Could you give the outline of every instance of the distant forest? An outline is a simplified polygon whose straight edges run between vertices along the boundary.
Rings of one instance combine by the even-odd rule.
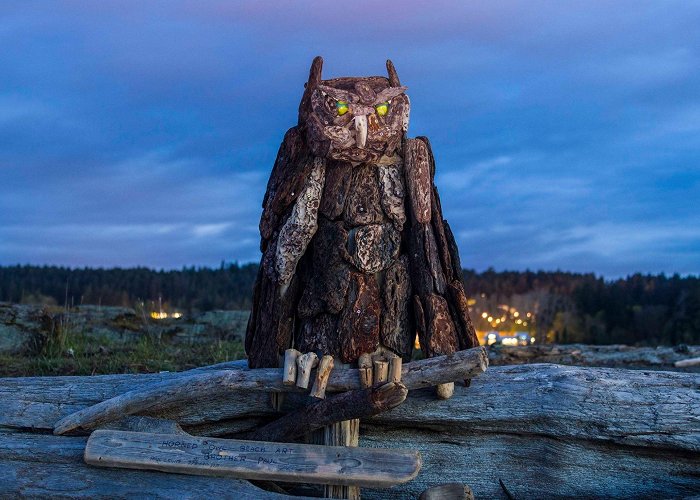
[[[463,270],[465,288],[472,299],[472,316],[479,330],[527,330],[539,340],[565,343],[578,342],[597,344],[621,343],[643,345],[700,344],[700,278],[695,276],[633,275],[623,279],[608,281],[594,275],[559,272],[504,272]],[[257,264],[223,264],[218,268],[185,268],[178,270],[159,271],[147,268],[115,269],[75,269],[51,266],[0,266],[0,301],[67,306],[86,304],[175,310],[193,312],[217,309],[250,309],[252,289],[258,268]],[[515,317],[524,318],[525,311],[531,311],[532,317],[526,328],[521,320],[516,326]],[[502,315],[504,321],[497,325],[488,323],[486,316]]]

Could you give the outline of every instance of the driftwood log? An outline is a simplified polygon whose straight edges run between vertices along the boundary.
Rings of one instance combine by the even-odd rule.
[[[668,370],[692,368],[692,364],[686,362],[691,359],[700,357],[700,345],[680,345],[672,347],[665,346],[649,347],[640,347],[624,345],[550,344],[536,344],[528,346],[509,346],[495,345],[489,347],[489,360],[491,365],[506,365],[532,363],[550,363],[570,365],[619,368],[646,368],[660,370]]]
[[[586,497],[628,498],[635,497],[679,498],[700,495],[700,375],[685,373],[533,364],[517,366],[492,367],[467,389],[457,383],[453,398],[438,402],[430,389],[410,391],[404,404],[363,422],[360,446],[409,448],[422,452],[423,470],[414,481],[390,490],[363,489],[363,498],[417,498],[424,489],[448,482],[469,484],[477,498],[503,498],[499,477],[515,498]],[[0,379],[0,475],[3,479],[3,494],[10,496],[23,492],[31,496],[70,495],[99,496],[100,491],[116,499],[134,495],[207,497],[234,494],[243,498],[265,498],[264,493],[244,481],[176,476],[154,472],[98,470],[85,465],[81,459],[86,437],[51,436],[55,422],[64,417],[119,394],[192,375],[188,374],[115,375],[87,377],[45,377]],[[269,396],[263,392],[230,393],[174,405],[158,415],[178,421],[188,433],[200,435],[241,435],[280,416],[269,406]],[[300,395],[288,393],[285,411],[298,407]],[[223,367],[242,366],[238,363],[228,363]]]
[[[234,391],[252,391],[283,392],[300,390],[284,383],[282,374],[284,369],[257,369],[253,370],[233,370],[203,371],[184,376],[178,376],[170,380],[141,389],[134,389],[67,416],[56,423],[54,433],[62,434],[79,429],[93,429],[103,424],[131,414],[150,411],[160,412],[175,404],[198,401],[202,398],[226,397]],[[488,363],[484,348],[479,347],[464,351],[460,351],[452,355],[421,360],[402,366],[402,380],[407,389],[416,389],[479,375],[485,371]],[[361,388],[358,370],[345,369],[332,371],[327,384],[328,392],[346,391]],[[311,371],[302,375],[308,383]]]
[[[323,427],[347,420],[368,418],[393,408],[404,402],[408,393],[407,388],[400,383],[389,382],[383,385],[370,388],[350,391],[336,395],[326,400],[318,401],[302,407],[244,436],[247,439],[281,442],[290,441]]]

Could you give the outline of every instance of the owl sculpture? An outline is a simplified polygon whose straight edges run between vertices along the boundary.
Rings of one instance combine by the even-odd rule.
[[[388,76],[350,77],[322,80],[322,57],[314,58],[299,109],[299,124],[286,132],[267,185],[260,225],[262,259],[254,289],[253,306],[247,329],[245,344],[250,368],[278,367],[286,349],[332,356],[338,363],[356,364],[361,355],[384,352],[410,360],[417,336],[425,357],[448,354],[478,345],[461,279],[461,264],[453,235],[444,217],[434,180],[435,164],[427,137],[407,138],[410,103],[391,61],[386,61]]]

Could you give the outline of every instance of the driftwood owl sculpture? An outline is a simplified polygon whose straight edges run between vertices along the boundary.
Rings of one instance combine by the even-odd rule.
[[[435,164],[427,137],[407,138],[410,103],[391,61],[387,61],[387,77],[377,76],[322,79],[322,58],[313,61],[300,105],[298,125],[288,130],[280,147],[266,190],[260,224],[262,260],[255,285],[253,304],[245,341],[250,368],[277,367],[286,349],[331,356],[342,363],[356,363],[362,354],[384,352],[410,359],[417,333],[425,357],[447,354],[478,345],[461,279],[461,265],[453,234],[443,216],[438,193],[434,183]]]

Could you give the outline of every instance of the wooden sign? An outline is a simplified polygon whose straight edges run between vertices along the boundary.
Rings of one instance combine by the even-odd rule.
[[[84,456],[85,462],[95,466],[154,470],[187,474],[221,476],[243,479],[264,480],[320,484],[353,485],[363,487],[384,488],[407,482],[416,477],[420,469],[422,461],[419,452],[408,450],[364,448],[237,440],[190,436],[185,434],[157,434],[125,431],[97,430],[92,433],[87,443]]]

